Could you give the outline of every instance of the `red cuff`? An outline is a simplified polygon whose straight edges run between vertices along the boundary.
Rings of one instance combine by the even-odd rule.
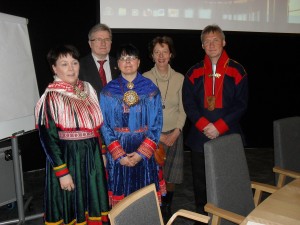
[[[153,153],[156,149],[157,148],[157,144],[155,142],[148,138],[146,138],[142,143],[138,149],[137,152],[143,155],[149,159],[153,154]]]
[[[223,119],[221,119],[217,120],[214,124],[214,125],[217,129],[218,130],[220,135],[223,134],[229,130],[229,128]]]
[[[116,160],[121,157],[126,155],[126,153],[123,149],[119,142],[120,141],[115,141],[113,142],[107,146],[108,151],[109,151],[112,156],[114,160]]]
[[[69,174],[69,171],[66,164],[62,164],[61,166],[54,167],[53,169],[55,173],[56,177],[61,177],[66,175]]]
[[[195,125],[198,130],[202,132],[203,132],[203,129],[210,123],[205,117],[201,117],[196,123]]]

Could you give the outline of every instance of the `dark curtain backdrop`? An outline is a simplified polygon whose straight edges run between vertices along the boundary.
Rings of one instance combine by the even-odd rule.
[[[259,33],[245,32],[226,32],[226,49],[230,57],[241,63],[249,74],[250,90],[249,108],[242,122],[243,129],[246,136],[247,147],[273,147],[273,120],[285,117],[299,115],[300,99],[299,89],[300,73],[299,61],[300,39],[300,34]],[[0,7],[0,12],[28,18],[29,22],[28,27],[39,90],[41,95],[48,84],[53,80],[45,57],[49,49],[53,46],[60,43],[67,43],[74,44],[80,51],[83,56],[89,52],[89,47],[87,41],[87,33],[92,26],[99,21],[99,0],[82,1],[78,0],[71,1],[51,0],[36,1],[32,0],[1,0]],[[177,56],[172,63],[174,69],[184,74],[194,64],[203,58],[204,52],[201,47],[200,38],[201,31],[165,30],[123,30],[113,29],[113,46],[111,52],[113,56],[117,47],[122,43],[131,42],[141,50],[141,62],[140,71],[144,72],[152,67],[153,63],[148,56],[148,42],[157,35],[167,35],[173,38],[177,52]],[[22,150],[25,171],[44,167],[44,156],[38,138],[37,131],[25,134],[19,142]]]

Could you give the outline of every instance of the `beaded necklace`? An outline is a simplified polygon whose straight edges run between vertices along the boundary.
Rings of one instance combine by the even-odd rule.
[[[166,91],[164,97],[163,99],[162,97],[162,108],[165,109],[165,103],[168,91],[169,83],[169,79],[167,82],[167,86]],[[159,87],[157,77],[156,79],[156,83],[158,88],[161,89]]]

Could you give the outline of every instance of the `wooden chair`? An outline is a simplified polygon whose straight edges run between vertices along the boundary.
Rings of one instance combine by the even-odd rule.
[[[151,184],[133,193],[126,197],[116,205],[111,210],[108,215],[111,225],[162,225],[164,224],[157,196],[155,184]],[[167,223],[167,225],[172,224],[175,219],[179,216],[204,223],[208,223],[210,217],[186,210],[181,209],[174,213]]]
[[[274,193],[278,188],[271,185],[254,182],[251,182],[243,145],[242,140],[239,134],[229,134],[231,135],[222,136],[205,143],[204,148],[206,177],[207,203],[205,206],[205,211],[212,215],[212,225],[239,224],[243,221],[248,214],[260,203],[262,193],[265,192],[270,193]],[[253,190],[255,191],[253,196]]]
[[[275,166],[272,170],[277,174],[276,178],[277,182],[277,187],[281,187],[292,180],[292,178],[296,178],[300,177],[300,117],[289,117],[273,121],[273,127],[274,149],[274,158]]]

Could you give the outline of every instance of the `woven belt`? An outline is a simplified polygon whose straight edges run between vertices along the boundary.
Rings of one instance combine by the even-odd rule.
[[[130,132],[130,129],[127,127],[115,127],[114,130],[121,133],[125,133]],[[146,127],[144,127],[134,131],[134,133],[139,133],[144,132],[148,130],[148,129],[147,125]]]
[[[59,138],[63,140],[82,140],[91,138],[96,137],[96,136],[95,132],[79,131],[59,131],[58,134],[59,134]]]

